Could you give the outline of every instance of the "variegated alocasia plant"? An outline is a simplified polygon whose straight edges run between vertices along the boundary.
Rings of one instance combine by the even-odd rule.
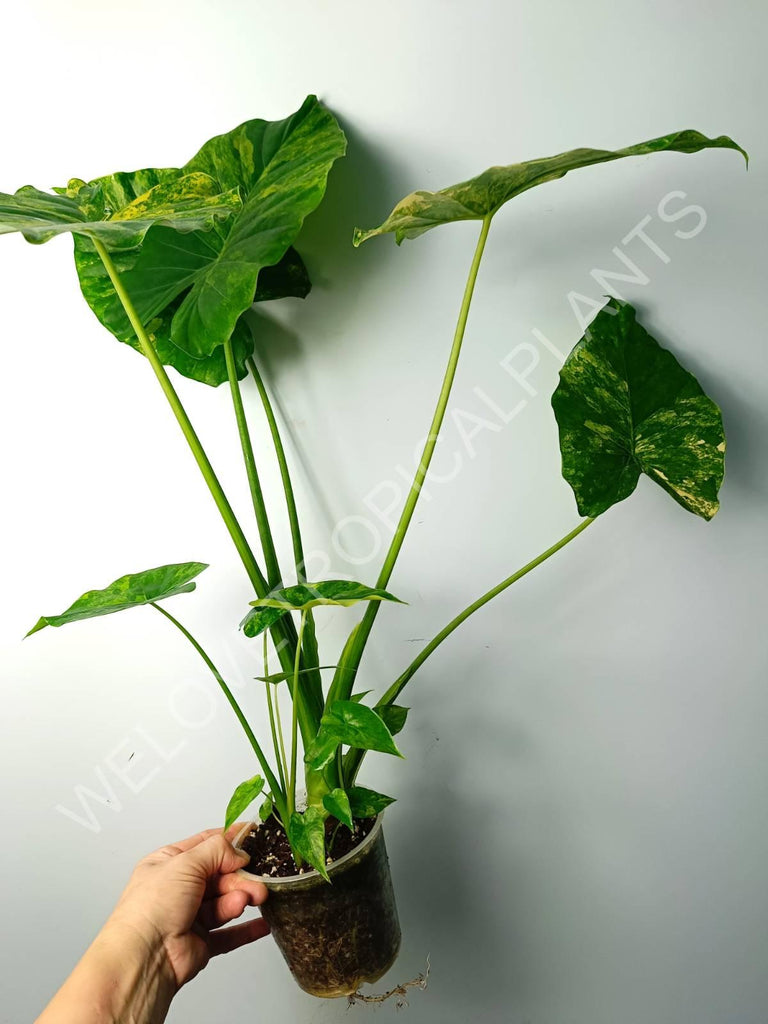
[[[478,271],[493,217],[515,195],[589,165],[664,151],[691,153],[710,148],[742,149],[731,139],[686,130],[615,151],[582,149],[524,163],[495,167],[468,181],[437,192],[416,192],[402,200],[378,228],[355,232],[354,244],[391,232],[398,243],[455,220],[478,220],[480,227],[448,363],[424,451],[375,586],[344,580],[306,581],[299,517],[277,421],[255,362],[247,311],[255,301],[308,294],[308,271],[293,246],[305,217],[321,202],[331,165],[345,152],[345,137],[331,113],[311,95],[297,112],[281,122],[253,120],[207,142],[184,166],[113,174],[87,181],[74,179],[51,195],[28,186],[0,199],[0,232],[21,231],[29,242],[40,243],[62,233],[73,233],[77,272],[84,297],[102,324],[118,339],[147,357],[241,558],[256,597],[241,624],[245,636],[262,639],[263,676],[273,755],[270,760],[225,680],[200,643],[164,605],[166,599],[194,590],[203,562],[168,565],[120,578],[103,590],[88,591],[60,615],[43,616],[29,632],[140,606],[152,606],[192,644],[228,700],[253,749],[260,771],[236,787],[225,813],[227,826],[261,796],[261,819],[274,815],[285,828],[298,866],[307,863],[326,876],[328,819],[351,829],[354,819],[377,815],[393,799],[356,784],[367,750],[401,756],[395,741],[409,711],[395,701],[428,656],[468,617],[567,544],[610,507],[630,495],[644,472],[686,509],[707,520],[716,513],[726,448],[720,412],[689,372],[639,325],[631,305],[610,299],[564,363],[552,404],[559,425],[564,477],[572,486],[582,520],[563,538],[466,607],[433,638],[373,705],[353,687],[380,604],[399,601],[387,589],[437,443],[457,366]],[[228,383],[262,551],[260,561],[226,496],[165,367],[212,386]],[[280,469],[291,532],[294,583],[289,583],[273,540],[240,385],[246,375],[255,380]],[[366,604],[335,664],[321,665],[313,618],[318,608]],[[297,807],[300,744],[302,748],[306,808]],[[290,724],[283,727],[281,692],[291,698]],[[270,642],[281,670],[269,671]],[[331,683],[324,689],[321,671],[334,669]]]

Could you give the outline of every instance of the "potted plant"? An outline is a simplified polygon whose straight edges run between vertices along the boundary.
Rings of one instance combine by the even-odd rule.
[[[726,446],[719,409],[689,372],[639,324],[631,305],[610,299],[565,360],[552,402],[559,427],[564,476],[573,489],[582,520],[564,537],[467,606],[435,635],[378,699],[356,689],[358,671],[381,604],[401,603],[388,588],[438,440],[457,366],[482,255],[494,217],[512,197],[577,169],[634,155],[740,147],[730,139],[681,131],[616,151],[581,149],[542,159],[491,168],[475,178],[438,192],[418,191],[402,200],[378,228],[355,232],[355,246],[375,235],[393,233],[398,243],[454,221],[476,220],[480,226],[450,353],[424,450],[375,585],[346,580],[306,580],[301,525],[277,420],[256,362],[248,311],[255,301],[308,294],[309,274],[293,246],[305,218],[322,200],[329,170],[345,150],[345,138],[333,115],[312,95],[283,122],[249,121],[209,141],[182,167],[121,172],[86,181],[78,178],[48,194],[30,186],[0,196],[0,233],[19,231],[33,244],[70,232],[81,290],[93,312],[114,337],[146,357],[240,556],[255,597],[240,626],[254,642],[254,674],[262,683],[271,735],[258,738],[228,684],[201,644],[165,605],[167,599],[194,590],[204,562],[172,564],[124,576],[104,589],[86,592],[61,614],[42,616],[29,632],[140,606],[152,607],[192,645],[230,704],[254,753],[258,773],[236,787],[223,817],[228,828],[259,798],[259,821],[243,828],[236,842],[251,853],[250,872],[260,875],[273,892],[263,911],[300,986],[319,996],[349,995],[387,971],[397,955],[400,935],[382,831],[382,814],[393,799],[357,783],[368,750],[400,756],[395,737],[405,724],[409,709],[397,703],[404,688],[433,651],[476,611],[576,538],[608,508],[630,495],[644,472],[687,510],[707,520],[716,513]],[[165,368],[210,386],[228,386],[261,549],[257,557]],[[275,546],[240,383],[247,376],[255,381],[280,470],[292,541],[291,567]],[[339,655],[327,666],[319,653],[314,619],[323,606],[366,606]]]

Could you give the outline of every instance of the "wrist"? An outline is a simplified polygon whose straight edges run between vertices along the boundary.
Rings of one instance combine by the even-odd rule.
[[[81,1024],[160,1024],[164,1021],[177,986],[161,937],[150,930],[113,914],[99,933],[63,987],[40,1018],[37,1024],[57,1024],[75,1019]]]

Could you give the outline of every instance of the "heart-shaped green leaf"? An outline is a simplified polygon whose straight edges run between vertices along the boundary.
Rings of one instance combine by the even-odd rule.
[[[633,307],[612,297],[568,357],[560,373],[560,382],[551,400],[559,427],[563,474],[573,489],[581,516],[596,517],[632,493],[642,472],[649,476],[687,510],[709,521],[719,509],[718,492],[724,473],[725,439],[719,407],[705,394],[695,377],[639,325]]]
[[[118,189],[110,191],[101,184],[87,184],[79,179],[73,179],[67,187],[53,195],[29,186],[24,186],[12,195],[0,193],[0,233],[21,232],[28,241],[38,245],[61,233],[73,233],[98,239],[111,248],[130,248],[138,245],[152,225],[165,224],[180,232],[209,231],[217,218],[228,218],[242,205],[238,190],[232,187],[222,190],[211,176],[200,171],[184,174],[171,170],[143,171],[142,184],[146,186],[141,193],[134,191],[116,201]]]
[[[237,786],[227,806],[224,827],[225,832],[263,791],[265,780],[258,774]]]
[[[323,797],[323,804],[328,813],[347,826],[350,832],[353,828],[352,814],[351,812],[349,799],[343,788],[336,788]]]
[[[347,791],[352,815],[357,819],[374,817],[393,802],[395,799],[364,787],[354,786]]]
[[[290,820],[289,831],[290,844],[295,854],[315,868],[326,880],[330,881],[326,866],[325,839],[325,825],[326,815],[318,807],[310,806],[302,813],[293,813]]]
[[[331,761],[339,745],[343,744],[360,749],[377,751],[403,757],[383,719],[370,707],[354,701],[334,701],[324,713],[317,735],[305,754],[305,762],[314,770],[320,770]]]
[[[414,238],[437,226],[457,221],[480,220],[494,213],[512,198],[536,186],[562,177],[571,170],[626,157],[668,151],[694,153],[707,148],[727,148],[740,151],[747,160],[747,154],[731,139],[726,136],[711,139],[695,130],[684,130],[614,151],[583,148],[511,165],[491,167],[475,178],[436,192],[416,191],[399,202],[388,217],[379,227],[368,230],[356,229],[353,241],[356,246],[374,235],[393,233],[398,244],[407,238]]]
[[[48,626],[58,627],[71,622],[114,613],[192,591],[196,588],[195,578],[208,567],[205,563],[189,562],[168,565],[121,577],[104,589],[86,592],[65,611],[59,615],[43,616],[26,635],[30,635]]]
[[[327,605],[350,606],[359,602],[374,601],[389,601],[399,603],[404,603],[385,590],[368,587],[357,582],[344,580],[329,580],[316,583],[299,584],[275,591],[270,596],[251,602],[252,609],[241,623],[244,633],[250,637],[255,637],[271,626],[284,615],[292,611],[306,611],[317,606]]]

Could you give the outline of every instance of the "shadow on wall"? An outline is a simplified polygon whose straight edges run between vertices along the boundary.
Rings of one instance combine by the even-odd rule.
[[[452,773],[464,774],[454,755],[458,739],[457,716],[445,715],[445,727],[416,729],[417,746],[423,747],[424,768],[408,786],[407,793],[396,805],[396,843],[392,841],[392,862],[404,939],[401,957],[384,983],[389,988],[424,969],[425,956],[430,955],[431,983],[426,993],[414,992],[409,999],[420,1020],[433,1022],[477,1020],[479,1010],[495,1012],[494,1020],[515,1020],[520,1007],[526,1003],[526,991],[535,966],[526,962],[525,915],[508,909],[523,905],[527,865],[519,862],[515,850],[498,850],[498,830],[492,827],[494,819],[514,813],[503,801],[504,780],[500,778],[483,792],[472,793]],[[514,729],[489,729],[485,715],[477,715],[468,725],[478,733],[478,747],[502,743],[506,763],[528,757],[526,736],[516,736]],[[503,860],[489,875],[487,868],[501,852]],[[503,877],[503,892],[495,889]]]
[[[266,328],[258,349],[265,356],[267,368],[277,376],[300,356],[305,342],[315,344],[330,334],[335,335],[365,300],[363,284],[366,280],[375,281],[375,268],[393,257],[393,245],[374,245],[355,249],[351,241],[355,226],[373,225],[383,220],[397,200],[408,190],[405,171],[380,149],[366,140],[353,125],[342,123],[348,142],[347,155],[336,164],[331,172],[325,197],[319,208],[308,217],[295,244],[307,266],[313,287],[308,300],[280,300],[280,311],[290,310],[289,323],[295,334],[293,338],[271,338]],[[329,325],[323,297],[333,293],[332,325]],[[259,308],[268,311],[272,303],[262,303]]]

